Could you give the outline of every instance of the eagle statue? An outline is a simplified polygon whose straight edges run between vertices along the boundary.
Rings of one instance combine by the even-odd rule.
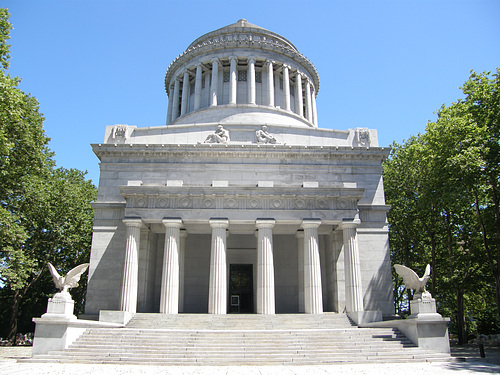
[[[82,274],[85,272],[89,265],[89,263],[85,263],[77,266],[69,271],[65,276],[60,276],[54,266],[50,263],[48,263],[48,267],[53,279],[56,288],[60,290],[63,293],[67,293],[70,288],[74,288],[78,286],[78,283]]]
[[[412,299],[416,300],[423,297],[428,298],[432,298],[429,292],[427,292],[425,287],[427,283],[430,278],[430,273],[431,271],[430,264],[427,265],[424,275],[420,277],[411,269],[403,265],[395,264],[394,267],[399,276],[403,278],[404,283],[406,289],[412,289],[416,291]]]

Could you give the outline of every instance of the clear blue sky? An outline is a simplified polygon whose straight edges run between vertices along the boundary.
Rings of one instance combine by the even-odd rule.
[[[3,0],[0,5],[9,9],[14,28],[11,32],[11,74],[23,77],[21,88],[36,97],[46,118],[45,125],[58,166],[88,170],[88,175],[97,185],[99,173],[98,162],[89,144],[103,142],[105,125],[126,124],[142,127],[165,125],[167,105],[163,81],[167,66],[195,39],[203,34],[245,18],[250,22],[278,33],[290,40],[317,67],[321,83],[317,102],[319,126],[323,128],[344,129],[361,126],[378,129],[380,146],[387,146],[424,131],[427,121],[435,118],[434,113],[443,103],[449,105],[462,95],[459,87],[468,78],[471,68],[479,72],[493,70],[500,65],[500,0],[371,1],[305,0],[200,1],[136,0]]]

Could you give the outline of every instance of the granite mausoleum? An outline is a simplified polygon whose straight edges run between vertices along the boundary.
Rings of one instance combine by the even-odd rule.
[[[379,147],[376,130],[365,128],[338,130],[320,128],[316,105],[320,81],[314,65],[286,38],[243,20],[236,23],[200,36],[169,66],[165,77],[168,105],[166,125],[151,127],[116,125],[106,127],[104,143],[91,145],[100,162],[98,198],[94,204],[95,216],[85,311],[87,316],[120,312],[131,315],[137,312],[222,314],[231,313],[256,313],[260,314],[346,312],[357,322],[375,321],[393,313],[392,283],[386,214],[389,208],[385,203],[381,164],[390,150]]]

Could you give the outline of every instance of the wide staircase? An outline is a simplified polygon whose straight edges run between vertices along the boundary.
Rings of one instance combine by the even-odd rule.
[[[292,314],[276,315],[224,315],[190,314],[169,315],[155,314],[136,314],[125,328],[92,328],[85,331],[83,335],[66,350],[35,356],[31,361],[44,362],[176,365],[294,365],[336,364],[347,363],[447,361],[451,358],[448,354],[436,353],[418,348],[396,329],[360,328],[353,326],[345,314],[326,313],[321,315]]]

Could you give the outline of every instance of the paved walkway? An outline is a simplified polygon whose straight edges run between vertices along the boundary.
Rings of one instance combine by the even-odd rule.
[[[16,363],[17,358],[29,358],[31,354],[31,347],[0,347],[0,374],[5,375],[17,374],[30,375],[48,375],[71,374],[86,375],[103,373],[107,375],[124,374],[179,375],[229,374],[234,375],[290,375],[321,374],[349,375],[353,374],[376,375],[393,375],[397,373],[423,374],[436,375],[492,373],[500,374],[500,348],[486,348],[486,359],[479,358],[479,351],[473,347],[452,348],[453,356],[468,359],[464,361],[455,361],[448,363],[395,363],[360,365],[279,366],[145,366],[121,365],[58,364]],[[484,362],[489,361],[494,363]]]

